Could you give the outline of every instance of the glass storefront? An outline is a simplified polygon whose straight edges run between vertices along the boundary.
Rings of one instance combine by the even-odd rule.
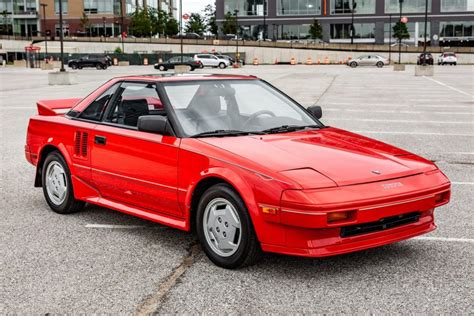
[[[375,23],[354,23],[354,38],[359,39],[371,39],[375,38]],[[351,39],[351,24],[331,24],[330,29],[330,33],[331,39]]]
[[[441,0],[441,12],[459,12],[474,11],[474,0]]]
[[[424,41],[424,28],[425,22],[410,22],[406,24],[410,35],[410,39],[403,40],[403,42],[415,42],[415,43]],[[391,23],[393,24],[385,23],[384,26],[384,36],[385,42],[389,42],[390,36],[390,32],[392,36],[391,43],[395,43],[396,39],[394,37],[393,27],[395,26],[396,22]],[[429,41],[431,37],[431,33],[430,29],[432,24],[428,21],[427,28],[427,40]],[[418,40],[414,39],[418,38]]]
[[[238,16],[263,16],[265,2],[267,0],[224,0],[224,13],[230,12],[233,14],[238,9]]]
[[[474,35],[473,29],[474,27],[474,21],[457,21],[453,22],[440,22],[440,37],[473,37]]]
[[[114,12],[114,0],[84,0],[84,12],[87,13],[92,14],[105,13],[105,14],[109,13],[109,14]]]
[[[351,14],[353,6],[354,4],[354,14],[375,14],[376,6],[376,0],[331,0],[331,14]]]
[[[280,15],[321,15],[321,0],[277,0],[277,14]]]
[[[309,29],[310,25],[279,25],[278,36],[279,39],[288,40],[296,40],[307,39],[310,37],[309,33]]]
[[[426,0],[404,0],[402,7],[402,12],[405,13],[421,13],[425,12],[425,10]],[[396,14],[400,12],[399,1],[400,0],[385,0],[385,13],[392,13]],[[431,12],[431,0],[429,0],[428,3],[428,12]]]

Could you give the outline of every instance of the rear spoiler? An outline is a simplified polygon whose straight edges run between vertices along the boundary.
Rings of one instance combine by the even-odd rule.
[[[79,98],[72,99],[68,99],[50,100],[41,100],[37,102],[38,115],[51,116],[62,115],[66,113],[73,107],[82,99]]]

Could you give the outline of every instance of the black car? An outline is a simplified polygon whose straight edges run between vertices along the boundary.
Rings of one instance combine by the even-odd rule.
[[[196,33],[186,33],[184,34],[179,34],[172,36],[172,38],[177,39],[182,39],[180,38],[187,39],[204,39],[203,37]]]
[[[429,65],[433,65],[434,61],[433,57],[431,53],[422,53],[418,56],[417,65],[420,65],[425,64]]]
[[[166,61],[159,63],[154,64],[154,68],[159,70],[162,71],[166,71],[169,69],[174,69],[176,64],[177,65],[186,65],[191,69],[189,70],[193,71],[197,68],[202,68],[202,64],[199,60],[195,60],[191,57],[187,56],[183,56],[182,62],[181,60],[181,56],[174,56],[176,57],[172,57]]]
[[[112,60],[109,56],[101,55],[87,55],[77,59],[73,59],[68,61],[68,66],[73,69],[81,69],[87,67],[94,67],[97,69],[107,69],[109,65],[110,67],[112,64]]]

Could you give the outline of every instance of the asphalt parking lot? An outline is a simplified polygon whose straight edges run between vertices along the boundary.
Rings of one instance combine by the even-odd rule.
[[[0,178],[0,314],[93,313],[203,313],[210,314],[267,313],[290,314],[298,313],[469,314],[474,313],[474,88],[474,66],[435,67],[435,77],[415,77],[413,65],[404,72],[395,72],[390,68],[350,68],[342,66],[247,66],[241,69],[201,70],[196,72],[223,72],[253,74],[269,81],[306,106],[317,104],[323,106],[323,122],[387,142],[424,156],[436,162],[452,181],[452,202],[436,211],[438,230],[422,237],[366,251],[322,259],[308,259],[269,254],[257,265],[236,271],[225,270],[215,266],[202,254],[192,235],[96,206],[87,206],[84,211],[73,215],[61,216],[50,211],[40,189],[33,188],[34,169],[24,158],[24,145],[28,118],[36,113],[36,99],[83,97],[110,78],[122,74],[156,73],[152,67],[113,67],[105,71],[92,69],[78,71],[79,84],[72,86],[48,86],[46,71],[10,68],[0,69]]]

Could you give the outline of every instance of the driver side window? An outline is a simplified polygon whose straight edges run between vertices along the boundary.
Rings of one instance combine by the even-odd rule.
[[[83,111],[79,117],[83,119],[91,120],[96,121],[100,121],[103,113],[107,105],[117,89],[120,84],[118,83],[111,87],[102,94],[96,99]]]
[[[112,105],[107,117],[105,121],[130,127],[138,127],[138,117],[148,115],[166,115],[160,100],[154,83],[149,83],[125,82],[120,85],[119,90],[119,94]]]

